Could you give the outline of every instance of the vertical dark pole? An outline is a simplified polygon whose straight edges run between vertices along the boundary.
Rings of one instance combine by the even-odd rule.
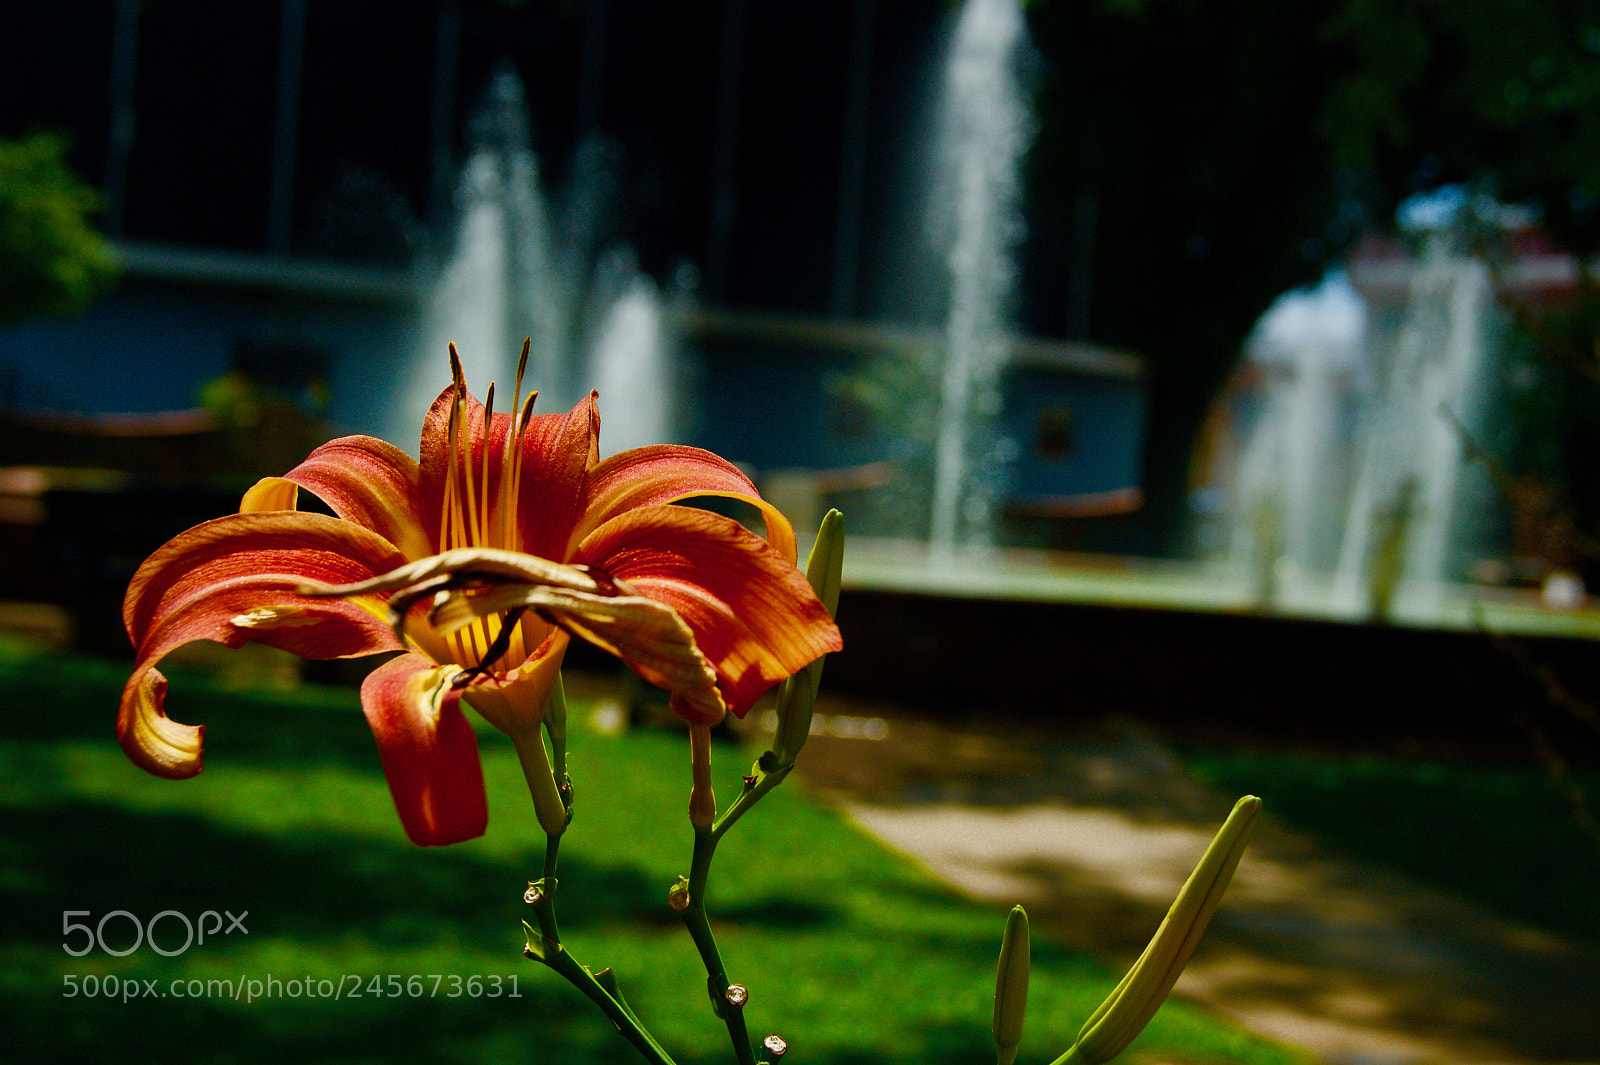
[[[843,141],[840,164],[833,281],[829,310],[836,319],[848,319],[855,312],[865,175],[876,0],[855,0],[852,12]]]
[[[740,102],[745,10],[744,0],[724,0],[712,168],[712,199],[706,264],[705,291],[708,302],[720,302],[725,298],[730,242],[737,208],[735,175],[736,147]]]
[[[428,222],[434,233],[441,233],[449,218],[455,173],[453,142],[461,31],[461,16],[456,0],[440,0],[437,11],[434,48],[433,84],[429,132],[430,168],[429,202],[426,209]]]
[[[110,77],[110,125],[103,187],[104,203],[101,222],[106,234],[115,239],[124,233],[128,163],[134,137],[135,115],[133,100],[139,18],[139,0],[117,0],[115,7]]]
[[[289,254],[293,218],[294,190],[301,84],[303,69],[306,16],[306,0],[283,0],[276,109],[268,211],[267,247],[270,254],[282,256]]]

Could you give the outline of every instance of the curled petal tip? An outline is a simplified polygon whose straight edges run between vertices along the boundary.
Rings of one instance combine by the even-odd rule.
[[[185,779],[197,775],[202,769],[204,726],[187,725],[168,718],[163,707],[167,686],[166,678],[156,669],[150,668],[130,679],[124,691],[117,724],[118,742],[134,763],[152,774],[170,779]]]

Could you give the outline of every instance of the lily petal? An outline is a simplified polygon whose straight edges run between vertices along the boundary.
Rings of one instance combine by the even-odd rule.
[[[488,813],[482,768],[475,736],[459,705],[460,693],[451,683],[460,668],[436,665],[422,655],[406,654],[392,660],[370,673],[360,689],[363,710],[377,742],[384,773],[403,826],[411,840],[420,846],[445,845],[481,836],[487,827]]]
[[[451,576],[461,583],[479,582],[492,583],[498,582],[556,586],[573,590],[596,591],[599,586],[595,579],[582,569],[521,553],[492,548],[458,548],[432,557],[421,559],[368,580],[343,586],[307,588],[306,594],[331,597],[356,595],[372,591],[391,591],[432,581],[437,577]]]
[[[181,610],[186,602],[229,580],[282,577],[287,588],[309,583],[334,584],[353,583],[396,568],[408,561],[393,544],[374,532],[330,516],[311,513],[276,511],[231,515],[198,525],[178,535],[150,556],[134,574],[123,602],[124,624],[135,646],[142,646],[150,629],[161,619]],[[315,657],[340,657],[357,652],[341,651]],[[253,606],[272,607],[267,600]]]
[[[588,469],[598,461],[599,416],[592,393],[564,414],[532,415],[522,432],[517,460],[517,550],[558,560],[564,557],[571,530],[581,517],[583,487]],[[498,497],[502,489],[507,437],[515,428],[512,414],[496,413],[484,425],[484,405],[469,394],[465,399],[454,453],[450,438],[451,412],[457,401],[453,385],[436,398],[425,419],[421,442],[421,502],[424,514],[441,514],[452,460],[473,471],[488,470],[475,489]]]
[[[583,516],[584,504],[582,493],[589,471],[598,461],[599,412],[595,402],[597,394],[592,391],[564,415],[532,416],[522,438],[517,516],[524,550],[534,555],[566,561],[572,532]]]
[[[241,513],[295,509],[298,487],[317,495],[340,517],[379,534],[412,559],[433,553],[431,538],[418,519],[421,494],[419,465],[410,456],[387,442],[369,436],[348,436],[331,441],[315,449],[307,459],[283,476],[263,478],[245,494],[240,507]]]
[[[651,506],[632,509],[596,529],[579,547],[575,561],[592,564],[646,596],[671,607],[693,632],[696,645],[717,672],[720,690],[731,711],[741,717],[764,691],[819,657],[843,647],[837,627],[803,575],[766,542],[731,519],[686,507]]]
[[[569,550],[596,528],[620,514],[642,506],[672,503],[696,497],[717,496],[738,499],[759,508],[766,524],[768,542],[792,564],[798,555],[792,526],[777,508],[761,498],[755,486],[735,465],[709,451],[678,445],[655,445],[625,451],[601,461],[590,473],[583,523],[576,528]]]
[[[165,715],[163,707],[167,686],[166,678],[155,668],[135,670],[125,688],[118,714],[118,741],[133,762],[150,773],[172,779],[182,779],[194,776],[201,770],[204,726],[193,726],[173,721]]]
[[[124,620],[138,659],[122,696],[117,725],[118,739],[133,761],[154,774],[178,779],[200,772],[203,729],[168,720],[163,709],[166,681],[153,666],[172,649],[200,639],[235,647],[247,642],[260,642],[309,658],[350,657],[400,648],[387,624],[385,603],[375,598],[328,601],[302,597],[296,590],[305,581],[346,583],[404,560],[393,546],[374,533],[324,515],[278,512],[227,516],[186,531],[153,554],[135,574],[124,603]]]

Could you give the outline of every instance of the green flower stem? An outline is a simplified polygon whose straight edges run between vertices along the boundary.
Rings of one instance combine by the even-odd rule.
[[[753,781],[748,780],[737,799],[716,821],[710,831],[717,842],[732,825],[769,792],[782,783],[794,765],[790,763],[769,771],[761,768],[759,764],[755,767]]]
[[[559,944],[553,944],[540,960],[564,978],[598,1006],[612,1022],[622,1036],[630,1042],[646,1060],[654,1065],[676,1065],[672,1058],[648,1032],[628,1007],[612,995],[592,973]]]
[[[548,948],[560,949],[560,934],[555,912],[555,897],[558,885],[556,874],[557,857],[560,836],[547,836],[543,876],[537,886],[539,890],[536,900],[531,903],[540,927],[540,932]]]
[[[595,979],[607,993],[638,1027],[644,1027],[622,993],[618,980],[613,970],[608,967],[592,973]]]
[[[742,1004],[735,1005],[728,1003],[727,994],[730,984],[706,914],[705,895],[712,860],[719,837],[713,828],[696,829],[689,879],[689,903],[682,913],[685,924],[701,956],[708,978],[708,989],[716,1014],[725,1021],[738,1065],[755,1065],[755,1059],[743,1016]]]
[[[555,898],[558,881],[556,875],[560,836],[547,834],[543,878],[535,885],[539,890],[532,904],[539,927],[540,943],[533,942],[533,930],[525,926],[529,942],[524,954],[542,962],[564,978],[598,1006],[612,1022],[619,1032],[653,1065],[675,1065],[672,1059],[642,1024],[622,997],[614,975],[603,969],[604,979],[599,979],[573,957],[562,944],[555,912]]]
[[[566,764],[568,709],[564,691],[563,673],[557,671],[554,686],[546,706],[543,724],[550,737],[551,747],[552,776],[559,788],[567,774]]]

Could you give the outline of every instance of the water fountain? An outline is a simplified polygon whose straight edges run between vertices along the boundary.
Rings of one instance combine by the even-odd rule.
[[[523,339],[531,338],[528,383],[540,392],[539,411],[563,411],[592,387],[601,390],[606,431],[601,440],[606,453],[671,437],[673,386],[669,369],[670,322],[655,284],[640,272],[631,251],[618,247],[600,248],[599,229],[607,189],[601,148],[593,141],[579,146],[570,184],[558,210],[542,184],[538,159],[529,143],[530,120],[521,82],[510,69],[495,74],[485,103],[471,125],[472,148],[458,185],[459,232],[453,249],[435,274],[419,334],[419,347],[391,410],[391,439],[414,436],[416,416],[442,388],[444,351],[452,340],[459,349],[469,384],[480,397],[491,380],[509,386]]]
[[[968,0],[957,25],[940,104],[939,131],[940,171],[935,197],[939,215],[935,229],[946,243],[948,279],[944,361],[939,377],[939,403],[929,541],[936,551],[948,551],[957,544],[984,546],[988,541],[999,474],[993,425],[1000,406],[1000,379],[1006,347],[1005,312],[1016,274],[1010,253],[1021,235],[1019,164],[1031,135],[1031,116],[1014,71],[1018,53],[1026,38],[1021,6],[1017,0]]]
[[[1336,603],[1398,620],[1427,621],[1439,615],[1447,585],[1465,577],[1466,553],[1485,546],[1473,520],[1495,501],[1487,470],[1466,458],[1464,444],[1481,439],[1506,317],[1494,304],[1487,267],[1462,248],[1459,229],[1430,231],[1415,269],[1405,309],[1397,319],[1378,322],[1378,342],[1391,352],[1387,372],[1358,436],[1364,450],[1354,484],[1334,584]]]
[[[1022,233],[1020,164],[1032,133],[1032,117],[1016,69],[1027,38],[1019,0],[969,0],[961,8],[943,58],[927,135],[913,139],[916,176],[907,183],[925,198],[895,268],[902,276],[887,283],[886,319],[915,333],[920,341],[884,355],[866,372],[885,399],[877,405],[895,449],[891,457],[900,474],[874,500],[878,513],[866,517],[875,534],[887,537],[927,539],[933,553],[947,561],[957,552],[982,551],[992,545],[993,514],[1004,483],[1006,446],[997,430],[1004,365],[1011,341],[1006,316],[1015,280],[1012,252]]]
[[[1463,580],[1481,516],[1494,503],[1487,472],[1463,458],[1465,440],[1478,438],[1488,406],[1503,315],[1494,305],[1487,269],[1464,248],[1460,228],[1442,224],[1418,233],[1419,258],[1355,264],[1352,274],[1365,299],[1361,312],[1351,307],[1357,293],[1341,275],[1330,277],[1316,294],[1300,293],[1281,301],[1253,336],[1248,358],[1260,381],[1259,407],[1234,475],[1228,557],[1237,578],[1252,584],[1259,604],[1284,612],[1427,623],[1439,621],[1450,584]],[[1297,317],[1318,323],[1295,334],[1285,326]]]

